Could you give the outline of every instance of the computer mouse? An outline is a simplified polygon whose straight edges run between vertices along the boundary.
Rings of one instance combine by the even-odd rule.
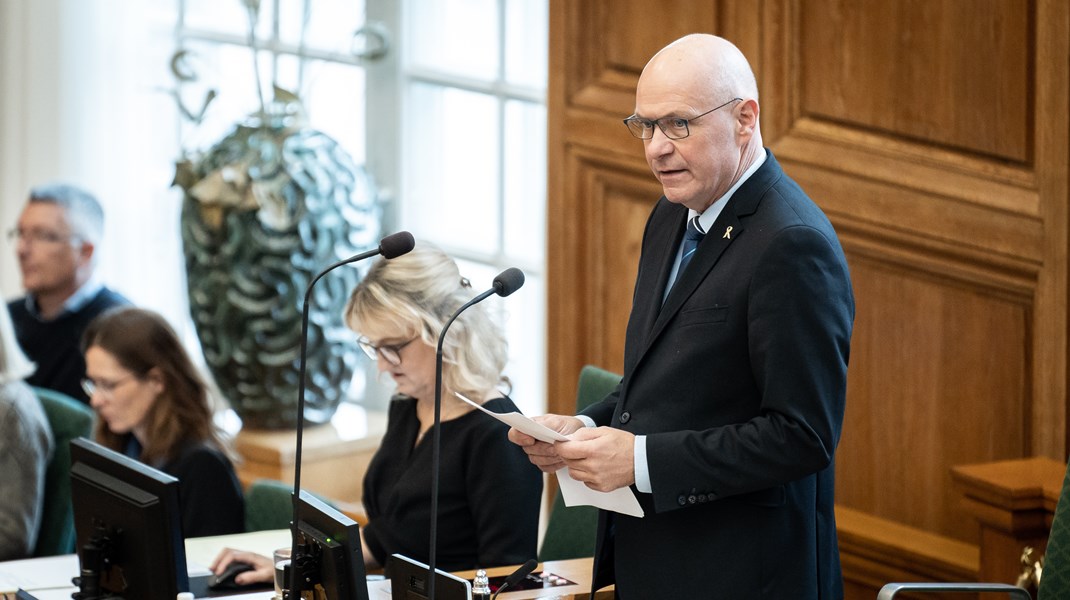
[[[208,587],[212,590],[230,590],[243,588],[248,586],[235,583],[235,577],[239,574],[247,571],[254,570],[254,566],[248,563],[239,561],[235,561],[228,564],[224,571],[217,575],[213,575],[208,578]]]

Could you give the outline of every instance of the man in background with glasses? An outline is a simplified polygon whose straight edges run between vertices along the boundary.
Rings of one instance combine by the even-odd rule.
[[[571,437],[567,442],[542,443],[513,430],[510,439],[524,447],[532,462],[548,473],[567,466],[572,477],[601,492],[631,486],[645,512],[642,519],[600,510],[593,589],[614,583],[619,598],[759,598],[805,600],[838,600],[844,595],[833,507],[834,452],[841,434],[854,303],[846,258],[830,222],[762,145],[757,83],[745,56],[727,40],[702,34],[687,36],[667,46],[649,61],[638,82],[634,115],[623,120],[632,136],[641,140],[648,164],[664,189],[646,224],[626,339],[623,379],[615,391],[577,417],[546,415],[536,420]]]
[[[25,353],[37,366],[37,371],[26,382],[32,385],[56,390],[88,403],[80,383],[85,374],[85,364],[79,347],[83,331],[93,318],[111,307],[130,304],[126,298],[104,286],[94,275],[97,249],[102,239],[104,216],[99,202],[89,193],[72,185],[52,184],[33,189],[14,229],[8,232],[8,238],[14,245],[26,295],[8,304],[18,340]]]

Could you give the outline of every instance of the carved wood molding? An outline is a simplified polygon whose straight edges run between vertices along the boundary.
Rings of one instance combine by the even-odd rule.
[[[885,583],[896,581],[975,581],[979,563],[979,551],[977,546],[932,533],[838,505],[836,509],[837,531],[845,578],[877,589]]]
[[[980,580],[1013,583],[1020,570],[1020,557],[1025,547],[1033,547],[1038,556],[1043,553],[1057,503],[1063,486],[1066,464],[1046,457],[1031,457],[1022,459],[956,466],[951,469],[952,477],[962,496],[961,505],[977,521],[980,556],[978,576]]]

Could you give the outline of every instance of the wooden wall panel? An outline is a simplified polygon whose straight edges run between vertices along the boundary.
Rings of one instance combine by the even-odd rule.
[[[801,114],[918,140],[924,143],[1024,163],[1031,157],[1031,117],[1033,37],[1029,3],[1018,0],[935,0],[861,3],[854,0],[810,0],[799,4],[799,85]]]
[[[1025,376],[1027,340],[1023,338],[1028,316],[1028,299],[1005,296],[998,289],[985,293],[970,281],[951,282],[946,275],[855,257],[850,264],[856,296],[875,300],[858,304],[848,386],[849,400],[838,455],[837,504],[924,530],[976,543],[976,523],[959,509],[959,496],[951,485],[950,467],[976,461],[976,457],[1017,458],[1028,452],[1028,387]]]
[[[605,11],[605,52],[606,66],[614,70],[639,72],[651,55],[670,41],[694,31],[696,24],[715,24],[715,3],[700,3],[675,1],[659,2],[653,10],[649,0],[614,0],[610,2],[586,2],[581,4],[599,7]]]
[[[576,244],[573,258],[584,277],[575,281],[572,294],[577,300],[569,312],[570,319],[578,323],[600,323],[598,328],[585,327],[590,334],[581,337],[569,336],[569,349],[583,348],[584,355],[594,357],[588,361],[619,373],[623,371],[623,346],[644,224],[651,210],[650,199],[661,193],[656,181],[644,173],[633,173],[639,164],[614,159],[612,155],[593,153],[582,147],[572,147],[566,155],[566,167],[575,185],[568,194],[579,204],[574,208],[586,215],[582,225],[582,244]]]

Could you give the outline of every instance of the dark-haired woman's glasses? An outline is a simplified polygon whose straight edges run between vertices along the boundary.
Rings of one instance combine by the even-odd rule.
[[[83,378],[80,383],[84,392],[90,397],[99,392],[103,396],[108,397],[112,397],[116,389],[125,382],[135,378],[137,376],[129,375],[113,381],[100,380],[96,381],[90,378]]]

